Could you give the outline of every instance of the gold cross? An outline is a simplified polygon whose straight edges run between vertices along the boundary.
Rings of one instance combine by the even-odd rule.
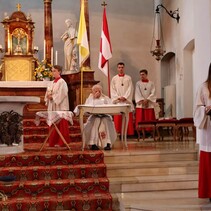
[[[107,4],[106,5],[105,0],[101,5],[105,7]]]
[[[21,4],[19,2],[16,6],[16,7],[18,10],[19,12],[21,8]]]

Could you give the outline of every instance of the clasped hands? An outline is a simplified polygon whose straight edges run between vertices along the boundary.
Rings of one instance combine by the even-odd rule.
[[[119,97],[118,100],[120,102],[124,102],[128,100],[124,97]]]
[[[211,115],[211,105],[205,107],[205,111],[207,115]]]
[[[53,100],[52,93],[48,93],[47,95],[47,99],[52,100]]]
[[[138,104],[143,106],[144,108],[148,108],[149,104],[149,100],[148,99],[144,99],[144,100],[139,101]]]

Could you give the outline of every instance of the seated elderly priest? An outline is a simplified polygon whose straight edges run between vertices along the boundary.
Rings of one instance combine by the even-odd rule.
[[[93,150],[99,150],[100,147],[104,148],[104,150],[111,150],[112,145],[116,139],[118,137],[117,136],[114,124],[111,116],[109,115],[101,114],[103,115],[97,114],[93,114],[88,117],[87,121],[84,125],[84,133],[86,144],[90,146],[92,151]],[[97,105],[112,104],[112,102],[110,98],[106,96],[102,93],[102,88],[99,84],[92,86],[92,92],[86,100],[85,105],[90,105],[94,106]],[[77,106],[74,111],[74,112],[77,116],[79,113]]]

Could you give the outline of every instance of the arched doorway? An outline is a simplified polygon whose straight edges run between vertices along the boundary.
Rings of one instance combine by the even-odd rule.
[[[176,83],[175,58],[175,54],[171,52],[165,54],[161,61],[161,94],[164,99],[165,106],[164,107],[165,117],[176,117]]]
[[[192,40],[185,46],[183,55],[184,55],[184,72],[182,76],[183,84],[184,84],[182,92],[183,94],[182,109],[184,118],[185,117],[192,117],[193,115],[193,57],[195,45],[194,44],[194,40]]]

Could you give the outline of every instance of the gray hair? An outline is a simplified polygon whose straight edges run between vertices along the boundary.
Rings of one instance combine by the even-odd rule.
[[[97,84],[92,87],[92,91],[97,88],[101,90],[102,93],[102,86],[99,84]]]

